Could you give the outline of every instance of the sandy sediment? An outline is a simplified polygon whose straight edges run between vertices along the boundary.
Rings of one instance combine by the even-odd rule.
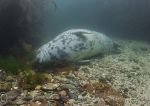
[[[86,69],[87,72],[89,72],[88,78],[101,79],[105,79],[109,84],[113,86],[113,88],[118,90],[123,93],[125,100],[125,106],[149,106],[150,102],[150,44],[146,43],[148,42],[134,41],[129,40],[123,41],[125,40],[119,40],[120,47],[121,53],[117,54],[109,54],[105,56],[102,58],[93,60],[90,65],[85,66],[81,66],[80,69],[81,72]]]

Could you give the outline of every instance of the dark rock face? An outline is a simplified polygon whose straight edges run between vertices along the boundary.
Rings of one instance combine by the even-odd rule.
[[[38,25],[42,20],[40,15],[42,14],[39,12],[43,11],[43,2],[44,4],[45,0],[8,0],[1,0],[0,3],[0,54],[7,54],[10,48],[13,46],[19,45],[20,42],[25,41],[27,42],[28,41],[32,42],[33,36],[31,36],[31,33],[35,32],[37,31],[35,31]],[[46,1],[47,2],[50,0]]]

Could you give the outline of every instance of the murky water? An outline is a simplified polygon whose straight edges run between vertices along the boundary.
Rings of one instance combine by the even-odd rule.
[[[50,99],[41,99],[45,101],[40,103],[44,105],[51,103],[59,106],[67,104],[75,106],[88,104],[94,106],[99,106],[99,104],[121,106],[148,106],[150,103],[149,94],[150,72],[149,74],[150,38],[150,0],[144,0],[140,1],[134,0],[1,0],[0,3],[0,98],[0,105],[4,105],[9,104],[8,100],[17,100],[13,102],[18,105],[16,101],[24,101],[26,104],[28,100],[32,105],[37,105],[32,101],[35,94],[47,97],[46,94],[50,95]],[[26,90],[31,92],[30,98],[24,99],[27,95]],[[73,97],[69,95],[76,93]],[[20,97],[22,99],[16,99],[16,97]],[[76,84],[72,84],[74,80]],[[66,83],[72,86],[65,85]],[[35,93],[35,88],[38,92]],[[9,93],[12,96],[8,96]],[[49,90],[52,91],[50,94]],[[115,99],[109,98],[114,97]],[[20,94],[22,93],[23,97]]]

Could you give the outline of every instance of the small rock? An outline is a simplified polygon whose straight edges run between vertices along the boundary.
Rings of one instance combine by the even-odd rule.
[[[48,83],[46,84],[45,84],[40,88],[44,91],[49,91],[54,90],[60,86],[60,84],[58,83]]]
[[[46,97],[44,96],[36,96],[35,98],[34,96],[34,101],[38,101],[43,102],[41,101],[46,101]]]
[[[59,86],[60,90],[64,88],[67,88],[72,90],[76,90],[77,88],[75,85],[71,84],[62,84]]]
[[[35,90],[39,90],[43,87],[41,85],[37,85],[35,88]]]
[[[53,78],[51,74],[49,74],[45,73],[44,76],[44,77],[47,81],[51,81]]]
[[[63,90],[59,92],[59,95],[63,97],[63,96],[67,96],[67,92],[64,90]]]
[[[70,92],[68,93],[70,94],[68,94],[71,99],[77,100],[78,98],[77,94]]]
[[[80,95],[79,94],[78,99],[83,99],[83,97],[84,96]]]
[[[59,92],[59,96],[61,101],[66,102],[68,101],[69,97],[67,91],[63,90]]]
[[[87,94],[88,93],[84,91],[83,93],[82,91],[82,96],[86,96]]]
[[[6,77],[6,72],[4,70],[0,69],[0,79],[1,81],[5,79]]]
[[[28,101],[32,100],[32,96],[28,94],[29,95],[27,95],[24,97],[23,98],[24,101]]]
[[[47,106],[46,103],[46,101],[41,102],[39,101],[35,101],[37,102],[30,101],[30,104],[26,106]]]
[[[35,102],[38,106],[42,104],[40,101],[37,101]]]
[[[54,79],[60,81],[66,81],[67,80],[64,76],[60,75],[62,76],[54,76]]]
[[[71,105],[73,105],[75,102],[75,100],[73,99],[71,99],[67,102]]]
[[[70,73],[70,74],[65,77],[70,80],[75,81],[76,79],[75,75]]]
[[[97,98],[99,99],[95,101],[95,105],[93,106],[106,106],[106,104],[103,98]]]
[[[148,51],[148,48],[144,47],[139,48],[143,51]]]
[[[21,99],[23,98],[18,98],[14,101],[14,105],[18,105],[16,106],[20,105],[18,106],[25,104],[27,102]]]
[[[52,94],[50,97],[51,100],[59,100],[60,98],[58,94]]]
[[[140,70],[140,67],[138,66],[133,66],[131,67],[135,70],[132,71],[136,70],[134,71]]]
[[[0,106],[6,106],[8,104],[5,102],[0,102]]]
[[[51,106],[50,100],[49,102],[48,100],[46,106]]]
[[[15,90],[19,89],[18,83],[17,79],[16,81],[12,82],[12,89],[16,89]]]
[[[7,91],[11,90],[12,86],[13,85],[9,82],[3,82],[5,81],[2,82],[1,80],[0,85],[0,92]]]
[[[124,106],[124,98],[116,97],[118,96],[110,95],[112,96],[107,96],[107,98],[105,98],[105,102],[107,105],[116,106]]]
[[[35,91],[31,91],[27,94],[30,94],[34,99],[34,97],[44,95],[44,92],[39,90],[33,90]]]
[[[125,60],[125,58],[119,58],[118,61],[120,61],[124,62]]]
[[[14,100],[15,99],[20,95],[21,91],[19,90],[12,90],[6,93],[8,101],[9,100]]]
[[[9,76],[7,76],[5,80],[11,82],[15,81],[15,77],[14,79],[10,74]]]

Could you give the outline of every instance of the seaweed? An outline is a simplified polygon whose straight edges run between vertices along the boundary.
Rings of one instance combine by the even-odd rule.
[[[18,74],[22,69],[22,68],[18,61],[12,56],[9,56],[5,57],[0,57],[0,68],[4,69],[7,73]]]
[[[21,73],[20,74],[20,83],[19,84],[22,89],[26,89],[30,90],[35,89],[36,86],[42,84],[48,80],[46,74],[41,72],[36,73],[34,70],[26,70]]]

